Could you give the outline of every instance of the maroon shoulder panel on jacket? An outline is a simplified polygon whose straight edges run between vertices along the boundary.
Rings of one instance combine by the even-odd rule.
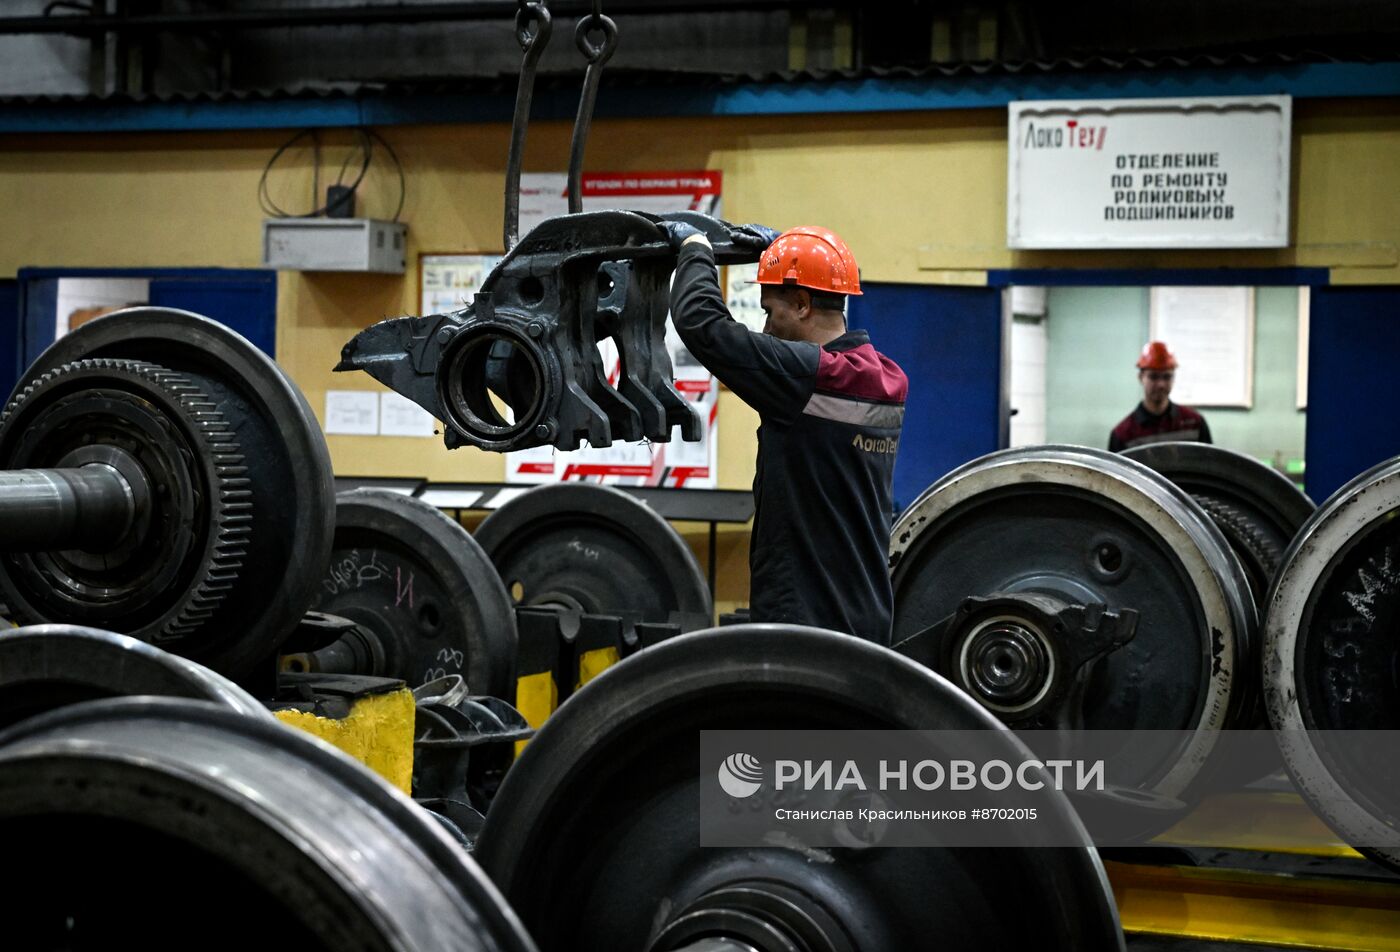
[[[1176,405],[1176,407],[1179,411],[1179,418],[1178,427],[1183,428],[1198,427],[1204,418],[1199,412],[1188,406]]]
[[[877,352],[869,342],[848,350],[832,352],[825,349],[821,350],[815,385],[817,392],[879,402],[902,403],[907,399],[908,378],[894,361]]]

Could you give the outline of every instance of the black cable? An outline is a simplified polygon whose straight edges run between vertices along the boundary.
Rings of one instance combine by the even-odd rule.
[[[320,154],[320,143],[319,130],[312,132],[313,164],[313,180],[311,193],[313,208],[319,199],[320,194],[319,179],[319,171],[321,159]]]
[[[372,160],[372,145],[362,131],[357,130],[360,136],[362,161],[359,172],[354,181],[346,186],[353,194],[364,180]],[[341,171],[338,175],[336,185],[341,184],[344,172],[349,163],[349,153],[347,159],[343,162]],[[328,203],[324,210],[330,209]]]
[[[316,211],[303,216],[287,212],[279,207],[271,198],[267,188],[269,174],[275,163],[286,151],[303,138],[314,133],[312,129],[305,129],[295,134],[276,150],[265,166],[261,174],[258,186],[258,197],[261,210],[268,216],[280,218],[297,217],[313,217]]]
[[[396,209],[391,221],[398,222],[406,199],[406,180],[402,164],[394,150],[384,138],[376,131],[370,128],[362,128],[357,130],[363,143],[362,147],[368,153],[372,148],[372,141],[378,141],[394,162],[399,180],[399,197]],[[348,156],[337,177],[336,184],[340,184],[349,160]]]
[[[365,131],[381,144],[395,164],[398,176],[400,193],[397,206],[391,221],[398,222],[405,203],[406,195],[406,181],[403,166],[394,150],[381,135],[371,128]]]
[[[276,150],[263,169],[258,186],[259,207],[267,216],[279,218],[303,218],[320,217],[329,210],[329,202],[303,214],[292,213],[281,208],[272,200],[268,187],[269,174],[278,159],[297,142],[310,134],[313,145],[313,206],[320,197],[319,187],[320,143],[318,130],[306,129],[297,133]],[[361,166],[355,179],[347,186],[353,193],[365,179],[373,159],[373,142],[378,141],[394,162],[399,182],[399,197],[392,221],[398,222],[406,200],[406,179],[402,163],[393,148],[377,131],[367,128],[355,129],[360,141]],[[353,150],[348,153],[338,173],[335,184],[341,185],[354,154]]]
[[[303,138],[316,132],[312,129],[304,129],[293,136],[276,150],[265,166],[260,177],[258,192],[260,207],[265,214],[278,218],[303,218],[320,217],[328,211],[329,205],[323,205],[309,212],[301,214],[289,212],[279,207],[272,199],[268,190],[268,176],[276,162],[286,151]],[[362,183],[369,167],[371,158],[371,150],[368,138],[363,138],[362,147],[363,160],[357,178],[348,186],[353,192]]]
[[[362,159],[365,159],[372,147],[363,129],[356,129],[360,145]],[[338,186],[342,185],[345,172],[349,165],[354,152],[347,152],[346,157],[339,170],[334,184]]]

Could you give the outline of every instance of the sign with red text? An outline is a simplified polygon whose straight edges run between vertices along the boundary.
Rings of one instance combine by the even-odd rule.
[[[1023,249],[1140,248],[1280,248],[1288,245],[1291,137],[1291,99],[1288,95],[1167,99],[1012,102],[1008,109],[1008,247]]]
[[[718,217],[720,213],[722,172],[718,170],[688,170],[684,171],[617,172],[584,172],[581,177],[582,211],[621,209],[659,215],[682,210],[695,211]],[[525,234],[546,219],[566,214],[568,210],[567,173],[525,173],[521,175],[520,198],[520,234]]]

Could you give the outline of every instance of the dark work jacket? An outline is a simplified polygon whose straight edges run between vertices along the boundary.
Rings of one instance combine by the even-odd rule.
[[[751,544],[751,616],[754,621],[811,625],[856,635],[886,646],[891,636],[892,592],[887,566],[892,513],[892,478],[908,383],[899,366],[874,350],[865,331],[850,331],[824,347],[811,342],[790,342],[750,330],[730,316],[720,289],[712,249],[699,241],[682,245],[671,293],[671,313],[680,338],[692,354],[760,415],[756,474],[753,487],[756,509]]]
[[[1192,408],[1169,402],[1167,408],[1162,414],[1151,414],[1142,403],[1110,432],[1109,451],[1118,452],[1145,444],[1170,441],[1187,441],[1211,443],[1212,439],[1208,425],[1202,415]]]

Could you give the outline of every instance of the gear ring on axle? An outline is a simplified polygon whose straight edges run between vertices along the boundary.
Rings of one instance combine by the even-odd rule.
[[[65,363],[34,378],[13,398],[0,417],[0,468],[58,468],[105,462],[139,488],[132,527],[102,553],[77,550],[11,553],[0,556],[0,588],[18,619],[31,623],[59,620],[116,628],[156,644],[181,640],[197,633],[227,595],[241,567],[250,530],[247,513],[250,494],[238,443],[215,404],[184,375],[143,361],[103,358]]]

